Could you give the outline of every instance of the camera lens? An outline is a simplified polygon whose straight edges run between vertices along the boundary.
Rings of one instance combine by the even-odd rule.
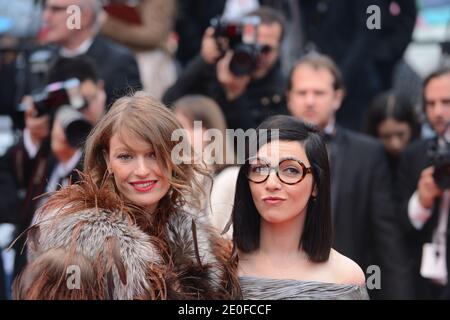
[[[73,148],[77,148],[81,146],[85,141],[92,128],[91,124],[87,121],[81,113],[77,111],[70,107],[62,107],[58,112],[57,116],[60,122],[65,134],[66,138],[68,142]]]
[[[234,51],[232,59],[231,59],[229,68],[232,73],[237,76],[247,75],[251,73],[256,67],[258,58],[258,54],[255,46],[242,44],[236,47]]]

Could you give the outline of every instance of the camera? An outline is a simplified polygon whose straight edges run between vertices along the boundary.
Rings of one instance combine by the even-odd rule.
[[[85,118],[83,114],[76,110],[68,106],[63,106],[58,110],[57,115],[59,121],[66,137],[66,139],[70,146],[74,148],[79,148],[83,144],[91,130],[92,126]]]
[[[431,142],[428,149],[428,155],[434,167],[433,179],[438,187],[443,190],[450,189],[450,123],[448,123],[445,130],[443,135],[438,139]]]
[[[80,92],[80,81],[74,77],[65,81],[52,83],[46,86],[43,90],[36,94],[32,95],[33,104],[36,111],[36,117],[45,115],[49,115],[52,120],[57,116],[61,122],[67,141],[72,147],[77,148],[83,143],[92,128],[91,124],[87,121],[81,111],[88,105],[86,101],[82,96]],[[22,103],[19,107],[19,111],[25,111],[27,106]]]
[[[229,68],[232,73],[237,76],[248,75],[257,68],[258,61],[262,51],[261,47],[257,42],[258,28],[261,22],[260,18],[256,16],[248,16],[239,21],[229,21],[219,17],[213,18],[211,21],[211,26],[215,29],[214,36],[222,50],[230,49],[233,51],[233,55],[231,59]],[[227,44],[225,48],[223,44],[223,38]]]
[[[80,93],[79,86],[80,88],[80,81],[74,77],[65,81],[52,83],[46,86],[44,90],[36,94],[32,95],[34,106],[37,112],[37,116],[48,115],[52,115],[62,106],[69,106],[76,110],[80,110],[87,106],[86,102]]]

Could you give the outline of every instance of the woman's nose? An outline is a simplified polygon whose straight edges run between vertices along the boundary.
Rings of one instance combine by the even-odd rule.
[[[281,182],[279,179],[275,170],[271,170],[265,184],[266,189],[271,190],[276,190],[280,188],[281,188]]]
[[[150,171],[150,167],[146,161],[146,160],[142,158],[138,158],[136,167],[135,174],[139,176],[144,176],[148,175]]]

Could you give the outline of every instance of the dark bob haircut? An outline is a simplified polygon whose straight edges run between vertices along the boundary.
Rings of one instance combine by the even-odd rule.
[[[267,136],[267,141],[261,141],[260,133],[256,135],[257,141],[250,141],[249,146],[257,144],[258,148],[277,139],[281,141],[298,141],[304,148],[308,159],[311,165],[317,190],[317,198],[309,200],[306,215],[304,229],[299,245],[307,254],[310,260],[314,262],[323,262],[328,260],[332,244],[333,234],[332,229],[330,195],[330,174],[327,150],[322,135],[317,127],[307,124],[291,116],[280,115],[269,118],[256,129],[259,133],[263,130],[278,130],[278,137]],[[260,215],[255,206],[251,193],[249,183],[245,174],[248,167],[248,161],[240,169],[237,180],[234,207],[232,214],[233,226],[233,241],[238,250],[248,253],[258,249],[260,244]],[[256,155],[248,153],[249,149],[247,145],[247,156],[251,157]]]
[[[370,106],[367,115],[365,127],[365,132],[370,135],[378,138],[378,126],[384,121],[388,119],[393,119],[399,122],[406,122],[411,130],[411,141],[420,137],[421,125],[414,109],[412,105],[407,98],[403,96],[390,91],[387,91],[376,96]]]

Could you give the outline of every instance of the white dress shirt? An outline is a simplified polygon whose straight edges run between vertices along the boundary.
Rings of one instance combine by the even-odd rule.
[[[59,162],[53,171],[51,175],[46,188],[46,192],[52,192],[58,190],[58,183],[62,186],[67,186],[69,182],[69,178],[66,178],[76,167],[78,163],[82,156],[82,153],[80,149],[77,149],[73,156],[65,163]]]
[[[432,209],[424,208],[420,202],[417,190],[411,197],[408,204],[408,215],[411,223],[417,230],[421,230],[432,214]],[[443,194],[442,199],[440,206],[438,223],[437,227],[434,232],[433,237],[441,243],[444,247],[444,252],[446,252],[446,236],[450,203],[450,190],[445,190]],[[436,279],[439,283],[443,284],[447,283],[447,278],[443,279]]]
[[[33,143],[30,133],[28,128],[25,128],[23,131],[24,146],[26,151],[27,151],[29,158],[32,159],[34,158],[39,150],[40,146],[40,144],[37,145]]]
[[[67,58],[72,58],[86,53],[89,49],[93,42],[94,39],[95,38],[91,37],[87,39],[76,48],[72,50],[62,47],[59,52],[60,56]]]

